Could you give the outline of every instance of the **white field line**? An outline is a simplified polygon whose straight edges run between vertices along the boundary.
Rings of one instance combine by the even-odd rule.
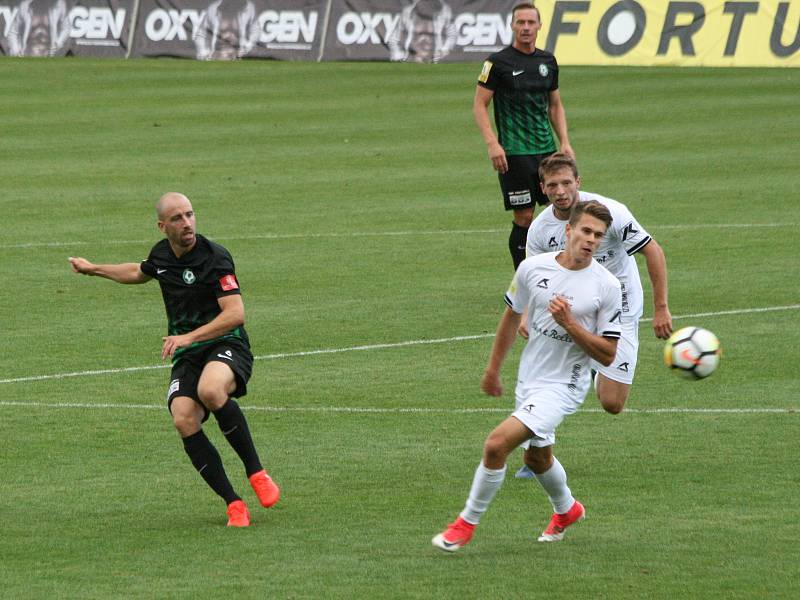
[[[208,236],[216,241],[239,240],[274,240],[330,238],[384,237],[452,235],[471,235],[507,233],[507,229],[477,229],[475,230],[426,230],[354,232],[303,233],[236,235]],[[10,244],[0,244],[0,249],[24,249],[87,246],[122,245],[141,245],[154,243],[157,238],[137,240],[118,240],[72,241],[35,242]],[[734,223],[724,224],[714,223],[658,225],[648,228],[649,231],[668,230],[683,230],[735,228],[762,228],[795,227],[796,223]]]
[[[424,340],[412,340],[400,342],[363,345],[339,348],[313,350],[255,356],[254,360],[270,360],[328,354],[335,354],[347,352],[377,350],[411,346],[439,344],[488,338],[494,337],[494,333],[488,333]],[[100,375],[134,372],[170,368],[169,364],[104,369],[31,376],[5,379],[0,379],[0,384],[6,384]],[[710,317],[759,313],[800,309],[800,304],[791,305],[709,312],[673,316],[673,320],[703,317]],[[650,322],[652,318],[643,318],[640,322]]]
[[[451,414],[508,413],[510,409],[498,407],[466,408],[431,408],[409,407],[386,408],[364,407],[284,407],[242,406],[243,410],[258,412],[370,414]],[[673,408],[647,409],[627,408],[625,414],[791,414],[800,414],[800,408],[744,408],[740,409],[690,408]],[[35,402],[0,401],[0,407],[16,407],[54,409],[111,409],[134,410],[164,410],[165,405],[148,404],[90,403],[59,403]],[[605,413],[601,408],[582,408],[579,413]]]

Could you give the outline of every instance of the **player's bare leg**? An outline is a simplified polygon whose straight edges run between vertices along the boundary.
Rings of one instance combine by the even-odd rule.
[[[604,410],[611,414],[618,414],[622,412],[630,391],[630,384],[615,381],[607,377],[601,373],[598,373],[596,379],[596,392],[599,400]]]

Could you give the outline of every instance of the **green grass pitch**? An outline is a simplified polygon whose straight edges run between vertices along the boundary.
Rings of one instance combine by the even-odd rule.
[[[0,60],[0,195],[3,358],[0,367],[0,595],[11,598],[605,598],[794,598],[800,586],[796,560],[800,550],[798,378],[800,303],[796,232],[800,226],[797,113],[800,70],[562,68],[561,88],[585,189],[623,200],[666,250],[675,326],[698,324],[717,333],[725,350],[719,371],[703,382],[685,382],[667,371],[647,320],[642,323],[639,368],[626,413],[615,417],[602,413],[594,396],[560,428],[556,450],[588,515],[560,544],[542,545],[534,540],[549,519],[550,507],[537,484],[508,478],[469,546],[454,556],[435,551],[429,540],[461,511],[485,436],[511,408],[518,346],[505,367],[506,396],[490,399],[477,389],[512,270],[506,247],[510,222],[469,110],[479,65],[309,64],[266,62],[222,64],[166,60]],[[234,484],[250,505],[254,523],[248,530],[227,530],[222,502],[207,489],[189,464],[163,405],[169,371],[159,361],[165,318],[157,285],[123,286],[71,274],[66,258],[74,254],[101,262],[141,261],[158,237],[152,203],[167,190],[183,191],[195,202],[199,231],[227,245],[236,260],[256,362],[249,395],[242,401],[264,461],[285,494],[270,512],[259,509],[237,460],[212,421],[206,429],[219,448]]]

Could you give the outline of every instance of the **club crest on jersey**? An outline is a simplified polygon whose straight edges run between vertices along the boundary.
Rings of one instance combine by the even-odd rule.
[[[540,64],[539,67],[539,74],[543,77],[547,77],[547,76],[549,72],[548,67],[544,64]]]
[[[182,277],[185,283],[189,285],[193,284],[196,280],[196,277],[194,273],[189,269],[185,269],[183,272]]]

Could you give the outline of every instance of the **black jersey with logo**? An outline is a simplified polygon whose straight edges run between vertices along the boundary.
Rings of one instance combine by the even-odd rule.
[[[168,335],[180,335],[185,334],[213,320],[221,311],[217,298],[240,293],[233,260],[229,252],[223,247],[198,234],[195,246],[180,258],[175,255],[165,238],[153,246],[148,257],[140,266],[143,273],[158,280],[162,293],[168,320]],[[174,361],[182,354],[221,340],[238,339],[249,346],[248,337],[242,325],[215,339],[199,342],[177,350],[173,358]]]
[[[554,54],[537,48],[529,55],[510,46],[488,57],[484,64],[477,84],[494,91],[492,100],[498,141],[508,155],[549,154],[557,150],[548,115],[550,92],[558,89],[558,67]]]

